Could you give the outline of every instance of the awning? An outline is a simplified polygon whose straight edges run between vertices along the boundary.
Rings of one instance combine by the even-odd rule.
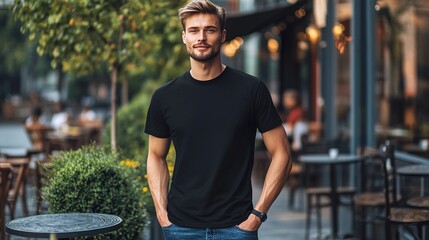
[[[226,26],[227,34],[226,41],[230,41],[236,37],[241,36],[242,37],[257,31],[264,29],[264,28],[273,24],[277,24],[283,22],[288,22],[288,17],[291,18],[291,17],[295,18],[295,12],[301,8],[305,6],[308,0],[301,0],[294,4],[281,5],[274,8],[269,8],[259,11],[252,12],[243,14],[239,14],[227,15]]]

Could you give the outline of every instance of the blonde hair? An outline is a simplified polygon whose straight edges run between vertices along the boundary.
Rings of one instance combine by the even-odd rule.
[[[179,17],[181,21],[183,29],[185,30],[185,20],[189,17],[195,14],[211,14],[216,15],[219,20],[220,24],[221,30],[225,29],[226,16],[224,8],[218,6],[207,0],[193,0],[184,7],[179,9]]]

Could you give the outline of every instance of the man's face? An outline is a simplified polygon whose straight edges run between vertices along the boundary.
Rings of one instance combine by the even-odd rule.
[[[182,39],[186,46],[188,54],[195,60],[201,62],[206,62],[218,56],[220,52],[220,48],[225,39],[225,30],[221,30],[220,25],[219,19],[215,15],[211,14],[196,14],[189,17],[185,20],[185,29],[182,33]]]

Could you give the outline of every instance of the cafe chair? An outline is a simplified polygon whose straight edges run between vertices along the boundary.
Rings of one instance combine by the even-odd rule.
[[[364,161],[362,161],[360,169],[360,188],[359,192],[355,194],[353,198],[355,217],[355,227],[356,237],[359,239],[367,239],[367,227],[370,223],[372,226],[372,231],[371,236],[376,237],[376,224],[382,224],[382,220],[378,217],[382,214],[385,205],[385,201],[383,187],[384,189],[383,177],[381,173],[382,169],[382,163],[380,151],[377,149],[367,147],[363,148],[359,148],[357,151],[358,154],[364,157]]]
[[[7,163],[0,163],[0,239],[6,239],[4,230],[5,226],[5,208],[8,195],[12,179],[12,168],[11,164]]]
[[[309,235],[311,227],[311,215],[314,209],[316,210],[316,220],[317,234],[320,238],[321,234],[321,209],[325,207],[330,207],[331,205],[330,201],[331,187],[313,187],[311,188],[306,188],[305,191],[307,201],[306,220],[306,231],[305,235],[306,235],[305,239],[309,239]],[[341,205],[345,206],[353,204],[351,200],[347,202],[341,201],[345,197],[352,199],[354,194],[356,193],[356,189],[353,187],[343,186],[345,187],[338,187],[337,191],[340,196],[340,206]]]
[[[16,204],[20,195],[21,197],[23,208],[24,215],[28,215],[29,213],[26,196],[26,185],[27,177],[29,166],[30,158],[6,158],[6,162],[11,164],[12,167],[13,179],[6,203],[8,207],[11,219],[14,219],[15,216]]]
[[[386,240],[398,239],[399,232],[397,227],[401,227],[408,232],[413,235],[414,239],[421,240],[428,238],[424,238],[424,226],[429,226],[429,210],[407,207],[402,205],[398,198],[398,194],[396,174],[396,168],[394,152],[394,145],[386,143],[382,148],[383,171],[384,175],[385,193],[385,222]]]
[[[25,126],[25,128],[29,136],[29,137],[34,149],[44,153],[48,152],[47,151],[47,139],[46,137],[49,132],[53,130],[52,128],[44,126]]]
[[[424,175],[408,175],[407,173],[408,171],[412,172],[414,168],[418,173],[422,166],[424,173],[424,169],[429,166],[414,165],[410,165],[398,169],[399,180],[401,186],[407,186],[401,189],[401,194],[406,197],[406,204],[411,207],[420,208],[429,210],[429,196],[425,194],[425,189],[429,189],[426,185],[428,184],[423,181],[429,177]]]
[[[412,207],[421,208],[425,208],[429,209],[429,196],[421,196],[417,197],[414,197],[407,200],[407,205],[411,206]]]
[[[291,210],[294,207],[295,203],[295,196],[298,189],[302,183],[303,166],[297,161],[298,155],[300,154],[299,151],[295,150],[291,150],[291,153],[292,167],[287,180],[286,185],[288,186],[289,192],[288,206]]]
[[[331,205],[330,199],[331,189],[330,187],[318,187],[320,186],[312,187],[307,186],[310,184],[308,179],[304,180],[306,186],[304,190],[305,195],[307,204],[306,211],[306,218],[305,239],[310,239],[311,220],[311,216],[314,210],[316,210],[316,219],[317,235],[321,237],[322,220],[321,213],[322,208],[330,207]],[[329,149],[334,143],[326,142],[320,142],[304,142],[303,147],[302,153],[327,153]],[[353,196],[356,192],[356,188],[349,186],[338,186],[337,191],[340,197],[340,205],[345,206],[352,206],[353,204],[352,200]],[[306,169],[304,174],[313,177],[311,172],[310,174],[308,169]],[[350,200],[348,201],[341,201],[345,198]]]

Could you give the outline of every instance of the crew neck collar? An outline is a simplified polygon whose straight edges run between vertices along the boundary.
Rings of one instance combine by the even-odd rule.
[[[226,66],[225,67],[221,73],[219,75],[212,79],[206,80],[199,80],[194,78],[191,74],[191,70],[190,69],[187,73],[190,79],[194,82],[198,84],[205,85],[211,84],[218,81],[230,67]]]

